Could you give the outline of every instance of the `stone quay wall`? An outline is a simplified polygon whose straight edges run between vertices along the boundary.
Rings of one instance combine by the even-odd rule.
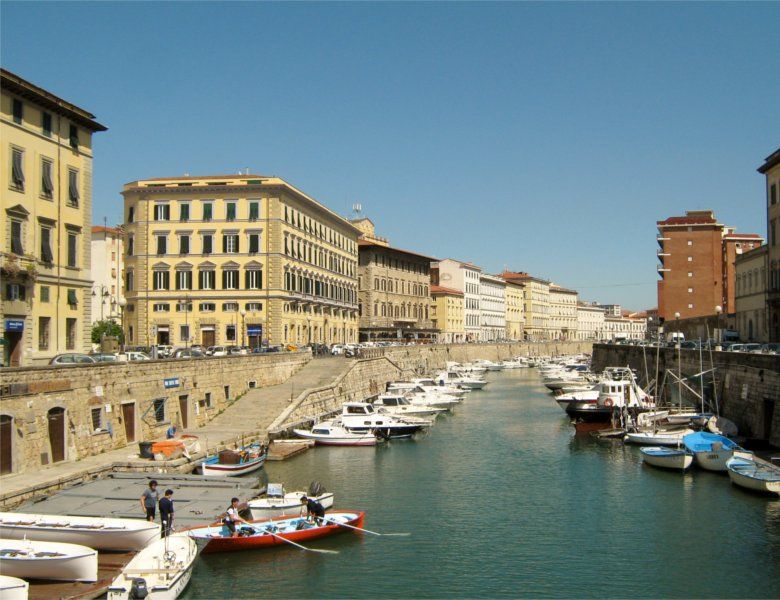
[[[725,417],[735,422],[743,436],[768,442],[771,446],[780,447],[780,370],[780,356],[776,355],[727,352],[712,352],[712,363],[716,368],[714,391],[708,375],[705,381],[705,395],[712,399],[717,398],[720,412]],[[620,345],[596,344],[593,353],[593,371],[600,371],[609,366],[632,366],[645,380],[645,363],[651,380],[655,377],[657,349]],[[691,377],[701,372],[699,351],[694,349],[681,349],[680,360],[683,376]],[[677,373],[678,367],[678,350],[674,348],[662,348],[658,353],[659,379],[663,380],[663,374],[667,368]],[[711,368],[710,353],[705,351],[702,356],[704,371]],[[698,377],[687,383],[698,392]],[[684,390],[683,397],[694,401],[693,395]],[[667,376],[666,382],[674,380]]]
[[[62,461],[72,461],[99,454],[136,442],[160,439],[171,425],[193,429],[203,426],[251,388],[275,385],[284,382],[312,358],[309,352],[274,354],[78,365],[64,367],[39,367],[0,370],[0,416],[3,426],[1,436],[11,438],[2,440],[5,461],[11,455],[12,473],[32,471]]]

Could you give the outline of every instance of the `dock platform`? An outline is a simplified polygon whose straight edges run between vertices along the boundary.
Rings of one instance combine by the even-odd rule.
[[[104,596],[113,580],[129,562],[135,556],[135,552],[98,552],[98,580],[92,583],[55,581],[47,582],[30,582],[28,596],[29,600],[70,599],[87,600]]]
[[[267,461],[279,461],[287,459],[302,453],[306,451],[314,446],[314,440],[274,440],[270,445]]]

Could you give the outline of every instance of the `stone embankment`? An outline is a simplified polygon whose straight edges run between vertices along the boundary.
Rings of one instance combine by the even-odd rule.
[[[700,383],[699,372],[710,370],[713,364],[716,368],[714,385],[709,375],[705,375],[705,396],[713,402],[717,400],[720,414],[736,423],[743,436],[767,442],[773,446],[780,447],[780,378],[780,356],[776,355],[723,352],[713,352],[711,364],[709,351],[700,355],[698,350],[683,349],[679,351],[679,361],[683,376],[688,377],[687,384],[699,393]],[[667,369],[677,374],[678,369],[678,350],[673,348],[654,349],[633,346],[596,344],[593,353],[593,369],[599,371],[608,366],[629,366],[636,369],[642,379],[654,380],[656,371],[656,353],[658,358],[659,381],[664,381],[664,374]],[[693,401],[695,396],[683,388],[683,397]],[[665,382],[677,381],[672,377],[666,376]]]

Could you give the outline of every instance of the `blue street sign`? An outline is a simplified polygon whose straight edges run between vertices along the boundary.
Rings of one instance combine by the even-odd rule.
[[[180,381],[178,377],[173,377],[171,378],[165,378],[164,381],[164,387],[165,389],[176,388],[180,386]]]
[[[5,332],[23,332],[24,328],[24,320],[12,319],[5,319]]]

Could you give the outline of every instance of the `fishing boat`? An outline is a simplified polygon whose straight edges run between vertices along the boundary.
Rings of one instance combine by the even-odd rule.
[[[2,512],[0,516],[0,539],[30,539],[38,541],[58,542],[83,545],[98,550],[125,551],[138,551],[154,540],[160,537],[160,526],[141,519],[67,516]]]
[[[0,574],[27,579],[81,582],[96,582],[98,577],[98,566],[97,551],[82,545],[44,541],[0,539]]]
[[[725,463],[732,483],[744,488],[764,493],[780,494],[780,468],[768,462],[752,457],[734,456]]]
[[[190,528],[182,531],[200,543],[204,543],[203,553],[223,552],[256,549],[282,546],[292,543],[296,544],[350,530],[348,526],[362,528],[365,512],[336,512],[326,514],[325,524],[315,524],[302,517],[276,519],[261,521],[253,521],[248,525],[239,526],[239,537],[231,537],[228,528],[222,523]]]
[[[148,600],[176,600],[189,583],[198,549],[196,542],[186,535],[175,534],[155,541],[145,548],[132,559],[112,582],[108,589],[107,600],[127,600],[144,597]]]
[[[598,400],[599,394],[599,390],[588,390],[584,391],[561,394],[554,397],[556,402],[565,412],[570,404],[577,402],[582,402],[591,404],[595,406]]]
[[[655,467],[677,470],[687,470],[693,463],[694,458],[692,453],[683,448],[672,448],[661,446],[642,447],[640,450],[644,462]]]
[[[685,436],[693,433],[693,429],[681,429],[679,430],[657,430],[628,432],[624,438],[625,442],[643,445],[658,446],[679,446]]]
[[[3,600],[27,600],[29,589],[29,583],[20,578],[3,575],[0,575],[0,597]]]
[[[302,510],[301,497],[305,496],[318,502],[326,509],[332,508],[335,496],[333,492],[328,492],[317,483],[313,482],[310,487],[308,492],[302,491],[285,492],[283,485],[268,483],[266,495],[262,497],[252,499],[247,503],[252,520],[262,520],[280,516],[296,514],[300,516]]]
[[[293,429],[293,432],[299,437],[306,439],[314,440],[316,445],[355,446],[374,446],[386,440],[372,431],[364,433],[357,433],[350,431],[343,426],[340,419],[328,420],[313,426],[310,430],[300,429]]]
[[[238,476],[248,474],[261,468],[267,459],[268,448],[258,443],[253,443],[242,447],[236,450],[224,449],[217,454],[207,457],[201,465],[202,475],[207,476]]]
[[[726,462],[735,455],[748,457],[752,454],[740,447],[737,443],[722,435],[701,431],[683,437],[683,443],[687,449],[693,453],[699,466],[707,470],[716,471],[727,471]]]

